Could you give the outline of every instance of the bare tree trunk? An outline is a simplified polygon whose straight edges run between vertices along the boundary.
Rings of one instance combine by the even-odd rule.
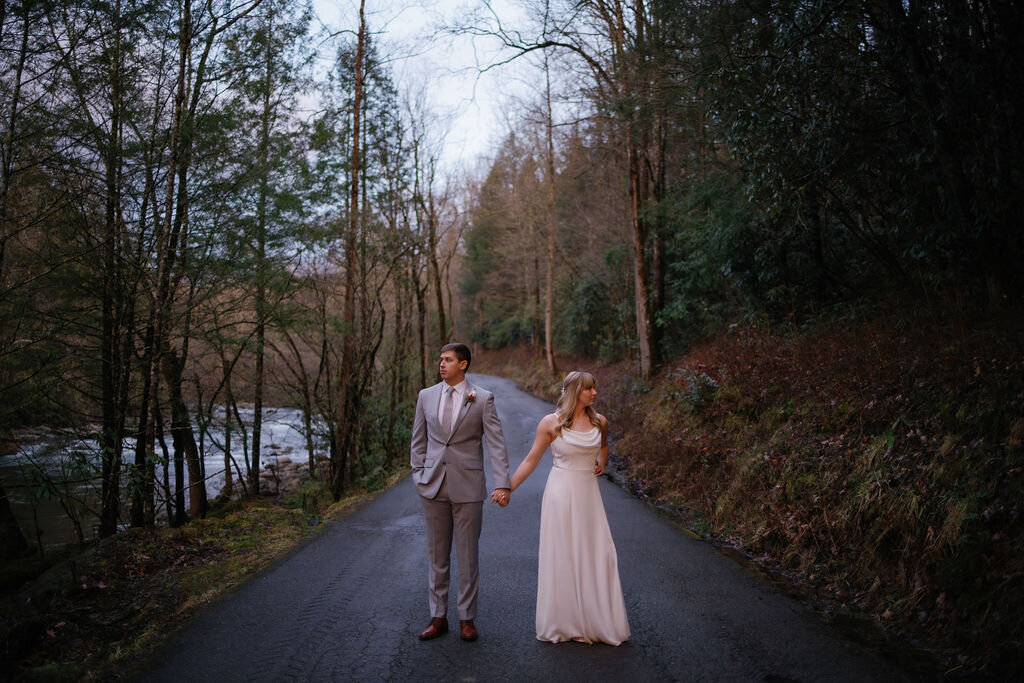
[[[263,319],[265,312],[264,292],[258,283],[257,287],[256,310],[257,324],[255,338],[256,348],[254,386],[253,397],[254,407],[252,441],[252,454],[251,465],[247,473],[250,490],[255,494],[259,494],[259,485],[261,446],[265,348],[265,326]],[[260,247],[264,246],[261,239]]]
[[[182,478],[182,457],[189,476],[188,490],[189,494],[189,517],[200,518],[205,516],[208,510],[208,502],[198,449],[195,439],[187,406],[184,400],[182,392],[184,357],[178,358],[174,351],[167,347],[163,355],[164,372],[167,382],[172,415],[171,428],[174,445],[177,489],[180,495],[183,483]],[[179,506],[184,502],[179,497]]]
[[[181,151],[181,129],[185,110],[187,89],[186,70],[191,50],[192,31],[191,1],[185,0],[180,21],[178,58],[174,104],[170,134],[166,193],[163,221],[155,226],[156,264],[156,291],[154,299],[154,331],[147,354],[150,360],[149,372],[154,400],[154,419],[157,437],[164,443],[162,418],[158,403],[165,342],[164,337],[168,323],[171,279],[177,247],[177,239],[182,217],[174,215],[174,201]],[[187,522],[184,500],[184,465],[181,451],[175,447],[174,454],[176,483],[172,502],[171,496],[167,495],[169,522],[175,527]],[[165,458],[164,469],[165,494],[169,494],[168,475],[168,464]]]
[[[413,147],[414,188],[413,192],[417,221],[421,230],[426,228],[426,242],[423,246],[427,273],[427,284],[421,287],[414,271],[411,277],[417,294],[417,309],[422,328],[420,331],[421,385],[425,384],[425,370],[422,366],[426,357],[425,347],[426,343],[425,329],[426,309],[426,287],[432,287],[438,318],[438,348],[448,342],[447,325],[441,282],[440,265],[437,254],[438,250],[437,237],[437,221],[432,188],[433,176],[432,163],[421,158],[421,141],[417,140]],[[423,198],[429,194],[429,203]]]
[[[553,134],[553,115],[551,103],[550,72],[548,66],[547,51],[544,55],[544,62],[546,89],[545,95],[546,103],[547,180],[548,186],[547,208],[548,232],[546,275],[545,323],[545,348],[548,370],[552,377],[558,372],[553,349],[553,276],[554,272],[556,224],[555,209],[555,176]]]
[[[226,498],[230,498],[233,492],[232,453],[231,449],[232,417],[232,407],[235,402],[231,385],[232,365],[228,358],[222,352],[221,356],[224,387],[225,393],[224,419],[225,423],[224,430],[224,455],[225,483],[221,494]]]
[[[101,351],[102,432],[100,438],[102,477],[99,533],[102,538],[116,534],[120,510],[120,479],[123,445],[123,431],[118,428],[124,421],[118,417],[120,380],[122,373],[121,363],[129,360],[122,357],[120,336],[125,326],[123,292],[121,288],[120,229],[118,225],[120,197],[121,131],[121,46],[120,3],[116,2],[112,5],[114,26],[109,78],[110,92],[110,109],[109,132],[103,151],[106,191],[103,247],[102,328]]]
[[[266,243],[267,221],[266,210],[269,190],[268,183],[269,169],[268,165],[271,109],[272,49],[272,38],[273,22],[271,17],[266,28],[265,78],[263,94],[263,106],[259,145],[259,167],[260,179],[257,212],[257,240],[255,308],[256,318],[255,341],[254,420],[252,438],[252,467],[248,473],[250,490],[255,494],[259,494],[263,397],[265,380],[264,374],[265,358],[267,301],[266,292]]]
[[[134,463],[139,481],[132,499],[130,517],[132,527],[151,526],[155,520],[152,519],[153,471],[151,452],[153,445],[153,429],[150,417],[150,406],[152,386],[152,375],[148,370],[150,366],[149,356],[152,352],[153,324],[153,311],[151,310],[143,346],[143,384],[139,408],[139,421],[136,433]]]
[[[652,284],[649,316],[652,318],[651,333],[652,362],[656,365],[660,358],[661,338],[660,328],[654,322],[663,310],[665,303],[665,267],[664,212],[662,204],[666,196],[666,140],[664,107],[662,102],[656,100],[653,133],[653,171],[652,194],[656,209],[652,222],[651,271]],[[656,98],[660,96],[656,92],[651,95]]]
[[[643,180],[638,150],[631,142],[627,142],[627,153],[629,169],[629,189],[633,229],[632,235],[634,270],[634,289],[638,347],[639,351],[641,375],[645,379],[649,378],[652,370],[653,357],[651,342],[651,320],[648,306],[649,298],[649,274],[645,252],[649,230],[641,209],[642,184]]]
[[[426,227],[427,235],[426,253],[428,281],[433,290],[438,319],[437,347],[439,348],[449,342],[449,334],[442,288],[441,268],[438,256],[438,217],[432,188],[433,174],[432,168],[427,170],[422,169],[417,145],[415,175],[416,189],[414,193],[417,203],[417,213],[420,224]],[[423,178],[424,173],[427,177]]]
[[[156,439],[160,446],[163,457],[162,487],[167,509],[168,524],[173,527],[181,526],[188,521],[185,504],[184,467],[182,453],[175,451],[172,456],[168,449],[164,429],[165,420],[158,396],[154,395],[152,420]],[[175,486],[172,492],[169,479],[170,475],[170,465],[173,461],[175,465]]]
[[[29,19],[29,4],[21,4],[22,16],[22,26],[21,41],[19,47],[11,100],[8,104],[9,114],[5,123],[6,128],[3,143],[0,149],[3,154],[0,165],[0,283],[4,282],[4,259],[6,243],[13,233],[8,224],[8,201],[12,176],[14,172],[16,155],[14,149],[15,132],[18,126],[20,112],[19,108],[23,75],[28,55]],[[7,26],[5,22],[0,22],[0,26]],[[6,13],[6,3],[4,3],[4,10],[0,10]]]
[[[132,526],[154,527],[155,523],[155,473],[153,453],[155,436],[151,405],[155,399],[152,370],[156,319],[155,301],[149,295],[149,311],[142,346],[142,356],[140,367],[143,383],[142,391],[139,402],[134,459],[135,474],[137,478],[130,514]],[[145,164],[145,182],[141,207],[139,233],[145,234],[150,217],[149,213],[152,206],[152,225],[156,231],[161,224],[156,189],[154,153],[156,131],[158,124],[159,109],[154,107],[151,135],[144,154]],[[135,253],[135,262],[141,265],[147,261],[144,255],[145,241],[138,239]]]
[[[653,319],[655,312],[651,307],[650,297],[651,277],[646,258],[646,251],[650,233],[647,213],[647,202],[650,196],[650,180],[648,174],[647,156],[649,152],[650,133],[647,124],[632,114],[626,121],[626,138],[633,242],[635,297],[639,354],[642,377],[648,380],[657,361],[657,351],[654,341]],[[635,43],[633,47],[630,72],[631,76],[627,81],[627,91],[640,99],[638,105],[642,108],[649,108],[651,96],[647,73],[646,19],[644,0],[633,0],[633,8]],[[637,129],[641,130],[639,142],[637,138]]]
[[[339,379],[339,404],[337,450],[332,466],[332,493],[335,499],[340,499],[345,487],[349,453],[355,433],[358,402],[356,373],[355,305],[356,275],[359,270],[358,239],[360,215],[359,193],[360,163],[360,133],[364,79],[363,67],[365,43],[365,0],[360,0],[359,24],[354,72],[353,129],[349,221],[344,240],[346,264],[345,273],[345,298],[343,306],[344,335],[342,349],[341,375]]]
[[[175,262],[184,265],[187,254],[187,236],[189,209],[188,181],[193,139],[192,128],[204,83],[205,67],[216,37],[257,6],[253,3],[218,27],[223,17],[215,17],[208,26],[204,45],[194,69],[194,79],[189,80],[194,32],[190,0],[186,0],[182,7],[179,36],[179,58],[170,146],[170,159],[164,224],[156,243],[158,264],[156,308],[157,327],[153,342],[156,355],[154,365],[154,396],[158,386],[156,378],[161,369],[168,380],[172,414],[172,430],[179,483],[181,475],[180,459],[184,456],[190,473],[190,513],[203,517],[208,509],[203,469],[186,405],[181,392],[182,374],[188,351],[188,325],[186,321],[180,358],[171,347],[167,335],[173,293],[180,283],[183,273],[176,270]],[[178,522],[183,518],[179,489]],[[184,310],[188,319],[193,303],[191,299]]]
[[[441,347],[448,343],[450,339],[445,314],[445,304],[443,296],[441,271],[437,255],[438,246],[437,233],[437,227],[438,219],[433,195],[431,191],[427,213],[428,235],[428,258],[429,270],[433,285],[438,318],[438,329],[437,348]]]
[[[417,265],[412,263],[410,268],[413,272],[412,283],[416,300],[416,323],[418,343],[419,371],[419,388],[426,388],[426,375],[427,356],[426,341],[426,314],[425,287],[420,284],[415,272]]]
[[[536,222],[532,217],[528,219],[529,225],[529,244],[533,247],[531,287],[533,291],[529,293],[533,303],[533,321],[531,333],[531,345],[534,351],[534,360],[539,359],[543,347],[540,340],[540,333],[542,317],[541,312],[541,290],[539,249],[537,243],[537,229]]]
[[[395,431],[397,419],[397,407],[402,397],[401,388],[401,377],[404,373],[403,366],[406,353],[406,343],[405,298],[400,288],[396,286],[394,332],[392,344],[392,356],[389,371],[389,389],[388,420],[385,451],[389,466],[396,455],[395,440]]]
[[[156,510],[155,499],[156,477],[154,457],[157,424],[154,418],[159,386],[157,331],[158,309],[153,293],[149,291],[149,310],[140,369],[143,376],[143,391],[139,412],[139,424],[136,437],[135,464],[141,480],[138,497],[133,501],[133,526],[137,523],[136,515],[140,514],[143,527],[155,527]],[[150,138],[146,154],[145,185],[141,214],[144,221],[148,220],[148,206],[152,204],[152,223],[155,236],[158,240],[164,223],[161,217],[157,191],[155,151],[160,112],[159,107],[154,107]],[[136,251],[136,261],[140,264],[145,262],[143,251],[146,247],[144,240],[138,240]],[[144,226],[139,232],[145,232]]]
[[[172,414],[172,433],[176,452],[180,451],[184,454],[189,474],[189,514],[193,517],[204,517],[208,510],[208,505],[202,464],[192,428],[189,412],[182,393],[183,375],[189,347],[189,321],[194,303],[190,295],[185,306],[185,320],[180,355],[172,349],[166,335],[163,339],[163,359]],[[180,238],[181,255],[178,260],[185,266],[189,204],[187,185],[190,160],[191,138],[184,145],[182,162],[178,168],[178,193],[175,216],[176,233]],[[177,280],[172,287],[177,288]]]

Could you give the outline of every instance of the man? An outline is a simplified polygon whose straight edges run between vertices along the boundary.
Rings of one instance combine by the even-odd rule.
[[[430,623],[420,634],[420,640],[434,639],[448,631],[447,613],[452,541],[454,537],[459,569],[458,607],[461,639],[469,641],[477,640],[475,623],[479,579],[478,545],[481,528],[483,501],[487,496],[483,462],[483,445],[485,441],[495,488],[493,498],[503,507],[508,503],[510,492],[508,456],[492,393],[470,384],[465,377],[471,361],[471,351],[465,344],[453,343],[441,348],[439,371],[443,381],[419,392],[411,441],[411,466],[425,514],[429,563],[429,587]]]

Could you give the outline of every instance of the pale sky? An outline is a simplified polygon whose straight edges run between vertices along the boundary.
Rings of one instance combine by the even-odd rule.
[[[438,31],[439,26],[465,22],[473,8],[479,9],[481,3],[471,0],[365,0],[368,27],[377,34],[382,53],[394,60],[391,65],[399,90],[424,88],[427,106],[440,118],[436,126],[442,134],[447,130],[442,157],[443,166],[449,171],[474,168],[479,158],[490,156],[509,128],[505,113],[511,109],[510,94],[525,88],[527,65],[512,63],[481,74],[477,67],[493,62],[494,54],[485,51],[493,48],[484,41],[454,36]],[[358,15],[358,0],[314,0],[314,10],[330,30],[355,29]],[[495,0],[492,4],[504,22],[514,23],[518,13],[514,0]]]

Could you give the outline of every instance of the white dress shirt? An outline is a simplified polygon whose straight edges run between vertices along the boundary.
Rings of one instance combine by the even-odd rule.
[[[454,428],[460,414],[464,401],[464,395],[467,388],[467,382],[464,380],[458,384],[452,387],[453,397],[449,397],[448,392],[448,386],[446,382],[442,390],[442,397],[438,407],[438,420],[443,426],[443,417],[445,400],[454,400],[452,407],[451,427]]]

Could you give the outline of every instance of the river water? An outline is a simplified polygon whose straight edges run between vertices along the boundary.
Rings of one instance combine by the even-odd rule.
[[[78,541],[72,516],[78,517],[86,540],[92,539],[97,531],[100,483],[100,462],[97,442],[93,436],[82,436],[69,431],[48,429],[19,434],[20,448],[15,454],[0,456],[0,478],[25,537],[32,545],[41,542],[44,548]],[[261,432],[261,465],[265,466],[285,457],[297,462],[307,462],[308,456],[301,411],[288,408],[264,408]],[[200,447],[204,457],[207,493],[211,499],[221,492],[225,482],[224,433],[223,422],[211,425]],[[232,469],[237,492],[239,473],[245,471],[242,436],[237,424],[233,422],[231,451],[238,468]],[[162,493],[163,465],[156,464],[158,517],[166,517]],[[250,441],[254,414],[252,406],[239,405],[239,414],[247,427],[246,434]],[[167,444],[172,460],[169,464],[169,483],[173,491],[175,478],[172,443],[169,428],[165,427]],[[125,439],[123,458],[134,461],[135,439]],[[126,503],[130,496],[122,489],[121,500]],[[184,474],[185,485],[190,484],[187,469]],[[127,486],[126,477],[122,472],[122,486]],[[127,521],[127,508],[121,517]],[[199,442],[198,428],[193,428]],[[158,443],[157,454],[163,456]],[[320,440],[314,434],[314,445]]]

